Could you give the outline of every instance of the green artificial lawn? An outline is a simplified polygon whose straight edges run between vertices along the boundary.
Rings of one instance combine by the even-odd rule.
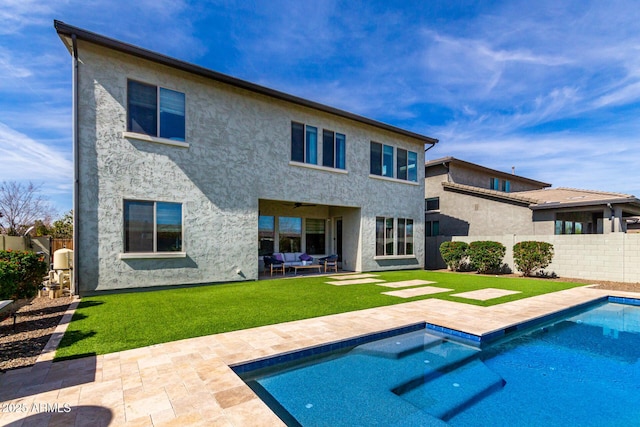
[[[484,306],[488,306],[583,285],[545,280],[412,270],[373,273],[388,282],[420,279],[438,282],[429,286],[448,288],[454,291],[404,299],[380,294],[384,292],[398,290],[371,284],[335,286],[324,283],[335,280],[330,276],[300,277],[158,290],[85,297],[81,301],[57,351],[56,360],[108,353],[188,338],[344,312],[434,298]],[[522,292],[484,302],[456,297],[450,295],[489,287]]]

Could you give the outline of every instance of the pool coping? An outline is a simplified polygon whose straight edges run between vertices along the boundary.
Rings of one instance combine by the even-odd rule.
[[[483,335],[476,335],[426,322],[419,322],[415,324],[359,336],[340,341],[336,341],[298,350],[231,365],[230,366],[236,374],[240,375],[261,369],[313,356],[317,356],[334,352],[378,340],[421,330],[428,332],[435,333],[439,336],[475,346],[480,348],[486,345],[507,337],[517,332],[523,332],[581,312],[598,305],[608,302],[617,303],[635,306],[640,306],[640,297],[636,298],[605,296],[551,313],[531,319],[527,321],[508,326]]]

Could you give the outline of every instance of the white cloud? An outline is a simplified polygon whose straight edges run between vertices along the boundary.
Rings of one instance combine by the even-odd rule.
[[[636,169],[637,158],[632,147],[637,146],[640,142],[639,136],[609,140],[597,135],[590,136],[559,133],[544,135],[514,136],[490,138],[475,138],[471,133],[458,140],[453,134],[428,152],[429,160],[446,156],[451,156],[509,173],[515,165],[517,175],[550,183],[555,187],[565,187],[620,192],[640,196],[640,181],[631,175],[628,179],[621,178],[621,171],[631,171]]]
[[[622,105],[640,101],[640,81],[632,83],[616,90],[608,93],[594,100],[592,107],[599,108]]]
[[[68,154],[52,148],[47,144],[36,141],[24,134],[19,132],[0,122],[0,157],[3,166],[0,170],[0,180],[4,181],[11,180],[41,180],[46,181],[52,185],[64,185],[72,180],[73,166]]]
[[[48,16],[53,12],[53,4],[39,0],[0,0],[0,35],[4,35],[20,33],[24,27],[31,25],[51,25],[51,21]]]
[[[0,48],[0,80],[8,80],[16,78],[23,78],[30,77],[33,73],[28,68],[21,66],[17,65],[13,62],[9,51],[1,47]]]

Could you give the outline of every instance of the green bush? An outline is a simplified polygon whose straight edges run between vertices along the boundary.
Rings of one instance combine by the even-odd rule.
[[[532,241],[523,241],[514,245],[513,250],[514,261],[516,268],[522,272],[524,276],[530,276],[533,271],[545,268],[551,263],[554,253],[554,249],[552,244],[546,242]]]
[[[480,273],[486,273],[499,270],[501,266],[506,250],[505,246],[498,242],[490,241],[477,241],[470,243],[467,253],[471,264]]]
[[[467,255],[467,251],[469,246],[466,242],[456,241],[448,241],[441,244],[439,249],[440,253],[448,268],[453,271],[457,271],[459,270],[464,259]]]
[[[0,299],[13,299],[30,298],[36,295],[38,287],[47,271],[47,266],[42,256],[32,252],[22,251],[0,251]]]

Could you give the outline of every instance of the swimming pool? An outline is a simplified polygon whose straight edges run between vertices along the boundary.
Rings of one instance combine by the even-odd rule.
[[[424,329],[389,337],[326,355],[294,361],[282,366],[241,374],[247,383],[290,426],[476,426],[480,425],[501,426],[539,425],[550,426],[619,426],[640,424],[640,307],[614,303],[606,303],[566,318],[558,319],[529,331],[515,333],[482,349],[433,334]]]

